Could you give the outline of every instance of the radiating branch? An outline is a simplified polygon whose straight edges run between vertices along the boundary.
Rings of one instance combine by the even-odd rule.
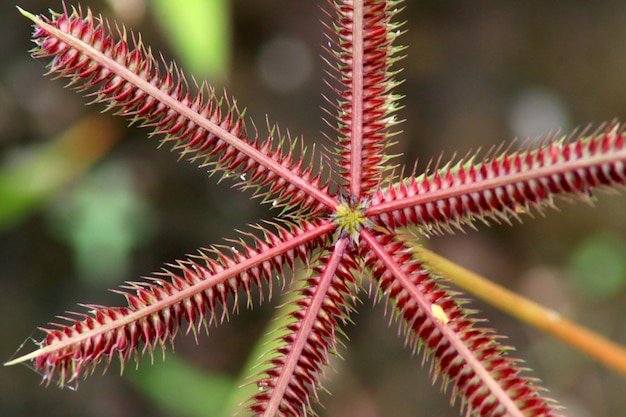
[[[423,264],[434,272],[443,276],[459,287],[473,294],[477,297],[513,316],[544,331],[571,346],[585,353],[606,366],[626,376],[626,347],[615,343],[598,334],[575,323],[565,318],[555,311],[544,307],[520,295],[506,289],[416,244],[412,244],[415,254]]]

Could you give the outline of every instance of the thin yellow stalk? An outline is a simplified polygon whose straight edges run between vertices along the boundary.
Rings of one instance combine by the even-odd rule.
[[[426,267],[445,277],[461,288],[471,293],[482,300],[527,323],[538,328],[585,353],[610,368],[626,376],[626,348],[609,340],[602,336],[573,322],[568,320],[555,311],[542,306],[526,298],[504,288],[418,245],[412,245],[415,253]]]

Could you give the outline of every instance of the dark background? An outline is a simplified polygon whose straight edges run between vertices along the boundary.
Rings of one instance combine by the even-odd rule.
[[[517,136],[542,135],[561,126],[566,134],[575,128],[626,117],[626,5],[623,1],[463,2],[410,1],[400,18],[408,21],[402,43],[408,46],[399,92],[406,96],[400,117],[406,119],[394,151],[403,152],[409,166],[419,157],[420,168],[443,151],[446,158],[492,147]],[[0,233],[0,360],[7,360],[32,330],[79,302],[108,303],[120,300],[105,290],[160,269],[162,265],[233,234],[232,230],[269,216],[267,209],[230,188],[227,181],[218,185],[202,171],[157,148],[143,130],[125,128],[111,151],[80,177],[69,182],[19,220],[4,224]],[[609,196],[599,191],[595,207],[559,203],[560,210],[524,220],[524,225],[479,227],[480,231],[429,240],[428,245],[442,254],[621,343],[626,343],[625,263],[626,252],[625,195]],[[217,83],[234,95],[263,132],[265,115],[311,143],[323,143],[321,114],[324,66],[318,56],[324,41],[319,20],[324,16],[314,1],[232,1],[232,55],[228,77]],[[431,385],[429,373],[405,350],[394,325],[389,328],[381,306],[373,307],[365,294],[353,327],[346,329],[350,340],[326,385],[333,395],[322,394],[325,416],[452,416],[458,413],[447,406],[448,398]],[[84,99],[43,76],[44,66],[29,57],[31,24],[8,2],[0,3],[0,170],[100,108],[83,106]],[[567,415],[576,417],[619,416],[626,407],[626,380],[565,345],[481,303],[475,304],[551,390],[551,394],[569,408]],[[103,377],[98,375],[83,382],[78,392],[38,386],[39,376],[23,367],[0,368],[0,416],[180,416],[156,405],[115,368]],[[196,345],[191,337],[178,337],[175,353],[204,371],[236,376],[273,310],[269,305],[236,317]],[[177,55],[149,8],[133,20],[115,15],[105,2],[82,1],[83,5],[116,19],[143,33],[145,42],[171,59]],[[89,245],[112,231],[77,227],[88,210],[102,209],[104,217],[120,206],[117,224],[121,231],[100,245]],[[264,64],[281,79],[303,70],[300,79],[278,91],[262,77]],[[61,9],[60,1],[20,1],[20,7],[35,13]],[[270,49],[277,39],[296,49],[297,62]],[[105,114],[105,124],[114,130],[124,122]],[[611,273],[615,282],[607,288],[602,281]],[[579,270],[598,272],[590,277]]]

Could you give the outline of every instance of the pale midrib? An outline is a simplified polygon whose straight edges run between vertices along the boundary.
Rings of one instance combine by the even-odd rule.
[[[392,259],[392,258],[368,230],[362,230],[361,235],[368,245],[379,259],[401,284],[406,291],[410,294],[412,300],[416,302],[421,312],[425,314],[433,325],[444,335],[447,340],[462,358],[467,365],[473,370],[490,392],[497,398],[499,403],[505,408],[507,416],[516,417],[525,417],[519,408],[486,368],[449,325],[437,318],[433,312],[433,304],[428,301],[423,293],[419,291],[409,278],[402,270],[399,264]]]
[[[129,83],[179,114],[191,121],[196,125],[215,135],[236,149],[296,187],[333,210],[337,204],[335,199],[299,176],[295,173],[234,135],[204,117],[183,104],[114,60],[108,57],[92,46],[62,31],[30,14],[24,14],[55,37],[66,43],[98,64],[106,68]]]
[[[582,159],[578,159],[541,167],[531,168],[527,170],[503,175],[499,175],[493,178],[479,180],[472,183],[455,185],[441,189],[398,199],[373,205],[366,210],[366,216],[378,215],[401,209],[423,205],[474,193],[478,193],[510,185],[536,181],[556,175],[562,175],[582,169],[587,170],[593,167],[598,167],[609,164],[626,164],[626,148],[612,153],[605,153]]]
[[[105,324],[76,336],[71,337],[66,340],[50,345],[5,363],[6,366],[24,362],[46,354],[61,350],[71,345],[75,345],[99,334],[103,334],[122,327],[158,312],[168,308],[240,274],[266,261],[270,260],[323,235],[330,232],[336,227],[329,222],[297,235],[289,240],[253,257],[244,260],[232,267],[224,270],[198,283],[178,292],[174,295],[142,308],[121,318]]]
[[[361,196],[363,132],[363,101],[364,53],[363,48],[364,26],[364,14],[362,2],[355,2],[353,13],[352,44],[352,76],[351,83],[352,81],[350,143],[351,148],[350,161],[350,194],[358,200]]]
[[[327,294],[337,269],[348,243],[348,238],[342,238],[334,245],[334,250],[316,286],[315,293],[311,298],[306,310],[304,317],[301,321],[294,339],[294,343],[290,347],[289,352],[284,360],[284,364],[273,390],[263,417],[273,417],[279,415],[280,406],[283,402],[285,393],[291,382],[299,360],[305,347],[308,342],[308,337],[311,333],[324,303],[327,299]]]

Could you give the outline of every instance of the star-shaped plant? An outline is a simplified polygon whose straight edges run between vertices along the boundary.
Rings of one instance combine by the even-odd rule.
[[[475,222],[505,222],[553,206],[557,196],[587,200],[592,189],[626,184],[626,146],[622,129],[615,122],[593,132],[545,141],[539,148],[471,156],[430,167],[420,175],[390,164],[389,149],[397,121],[398,98],[395,64],[402,49],[393,43],[403,30],[393,19],[401,9],[400,1],[364,0],[329,1],[326,59],[333,98],[328,97],[327,122],[334,132],[324,153],[305,149],[301,141],[282,134],[278,126],[268,126],[268,134],[246,126],[235,100],[219,96],[205,83],[188,82],[176,64],[156,59],[138,36],[80,9],[66,9],[47,18],[21,11],[35,23],[35,57],[50,58],[50,73],[70,80],[68,85],[137,125],[149,128],[183,157],[226,179],[278,210],[274,219],[254,225],[233,240],[200,250],[198,255],[176,262],[144,281],[126,283],[117,291],[126,298],[127,307],[84,306],[87,312],[71,313],[42,330],[46,333],[37,350],[9,362],[30,362],[46,382],[73,383],[103,362],[106,368],[116,356],[122,362],[165,345],[181,330],[195,335],[202,328],[221,323],[243,303],[248,307],[272,297],[275,281],[295,292],[288,306],[287,323],[275,333],[275,344],[253,379],[260,389],[247,404],[254,416],[303,416],[311,413],[326,368],[342,341],[342,330],[363,293],[387,304],[410,348],[430,360],[432,373],[461,405],[464,415],[497,416],[555,416],[559,407],[542,395],[543,388],[525,374],[492,329],[485,328],[459,297],[415,255],[414,242],[419,237],[472,228]],[[305,269],[302,278],[287,279],[293,269]]]

